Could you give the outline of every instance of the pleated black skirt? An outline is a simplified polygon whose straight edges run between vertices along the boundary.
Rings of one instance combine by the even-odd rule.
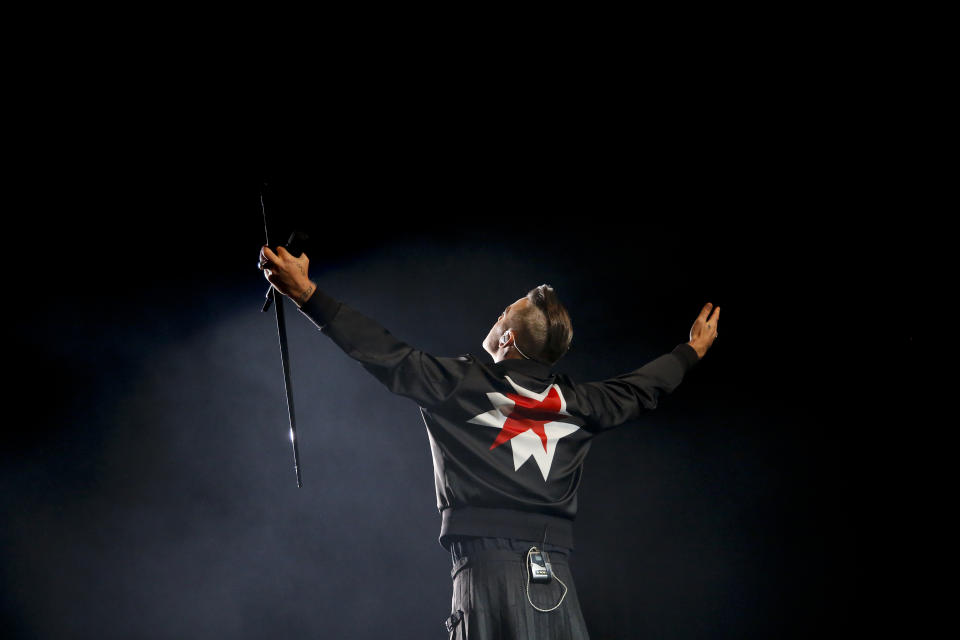
[[[536,583],[527,581],[526,555],[531,546],[544,547],[541,543],[500,538],[460,538],[451,544],[453,590],[451,616],[446,622],[450,640],[588,640],[589,636],[582,614],[569,562],[570,550],[546,544],[555,577],[549,583]],[[533,605],[542,609],[550,609],[561,602],[553,611],[538,611]]]

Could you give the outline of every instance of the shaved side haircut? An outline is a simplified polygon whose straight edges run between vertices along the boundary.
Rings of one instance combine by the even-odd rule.
[[[530,303],[523,317],[523,327],[522,331],[523,345],[532,358],[551,365],[555,364],[569,349],[573,334],[572,325],[568,312],[560,302],[553,288],[549,285],[544,284],[530,290],[526,296]]]

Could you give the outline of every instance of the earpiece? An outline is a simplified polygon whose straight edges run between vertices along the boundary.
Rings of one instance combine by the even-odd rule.
[[[512,334],[512,330],[508,329],[499,339],[499,345],[502,347],[506,345],[510,338]],[[520,353],[522,357],[526,359],[531,359],[527,356],[521,351],[516,341],[514,341],[513,346]]]

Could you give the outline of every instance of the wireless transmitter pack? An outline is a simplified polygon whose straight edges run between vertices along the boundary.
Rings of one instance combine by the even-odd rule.
[[[535,546],[527,553],[528,567],[531,582],[548,583],[552,577],[552,569],[547,552],[538,550]]]
[[[526,594],[529,604],[535,609],[542,612],[549,612],[558,608],[561,604],[567,593],[567,588],[565,584],[559,577],[554,574],[549,558],[546,552],[540,550],[536,547],[531,547],[526,554],[527,574]],[[548,583],[556,576],[557,582],[563,587],[563,592],[558,602],[553,606],[549,608],[542,608],[534,604],[530,596],[530,583]]]

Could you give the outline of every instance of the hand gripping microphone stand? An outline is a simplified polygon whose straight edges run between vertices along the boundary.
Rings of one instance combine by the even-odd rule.
[[[266,300],[261,311],[266,312],[276,297],[275,304],[278,332],[288,411],[290,429],[289,433],[294,455],[294,465],[298,488],[302,487],[293,395],[289,363],[289,354],[284,314],[283,297],[272,285],[267,289]],[[302,243],[307,240],[307,235],[300,232],[293,232],[288,240],[286,247],[289,252],[297,258],[302,252]],[[262,191],[260,197],[261,210],[263,214],[266,239],[267,246],[271,246],[264,205]]]

